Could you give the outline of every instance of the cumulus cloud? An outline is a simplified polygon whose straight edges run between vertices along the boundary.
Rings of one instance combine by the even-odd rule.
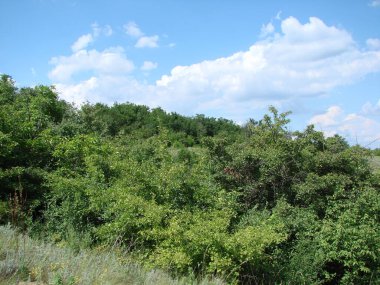
[[[119,101],[120,103],[128,101],[137,104],[144,104],[153,107],[158,107],[159,105],[154,103],[154,91],[152,86],[144,85],[131,76],[127,75],[103,74],[97,76],[93,76],[87,79],[78,82],[62,83],[56,83],[55,86],[60,95],[61,98],[69,102],[74,103],[79,106],[85,102],[97,103],[102,102],[108,104],[112,104]]]
[[[170,92],[181,92],[183,99],[198,99],[200,105],[212,102],[222,108],[232,102],[245,102],[254,106],[263,102],[270,104],[281,101],[291,100],[296,97],[301,98],[325,94],[338,86],[349,84],[367,74],[380,71],[380,52],[359,49],[349,33],[333,26],[328,26],[319,19],[312,17],[307,24],[301,24],[296,18],[290,17],[281,22],[281,33],[275,37],[258,42],[253,45],[246,51],[238,52],[230,56],[202,62],[187,66],[178,66],[172,69],[170,74],[162,76],[156,83],[158,87],[164,88]]]
[[[133,70],[134,68],[133,62],[126,58],[123,48],[119,47],[102,50],[104,51],[90,50],[80,50],[69,56],[64,56],[54,57],[50,60],[50,64],[54,65],[54,68],[50,71],[49,76],[50,79],[55,82],[59,82],[70,81],[74,76],[83,72],[91,72],[98,75],[127,73]]]
[[[265,27],[271,34],[242,51],[216,59],[204,61],[185,66],[176,66],[167,74],[163,75],[154,83],[150,84],[138,81],[132,77],[133,64],[127,57],[124,50],[78,51],[69,56],[57,57],[51,60],[53,68],[49,74],[54,83],[60,83],[57,89],[66,94],[71,90],[78,93],[78,97],[91,101],[94,95],[101,102],[109,102],[113,100],[138,102],[151,106],[160,106],[170,111],[175,111],[191,115],[198,113],[204,113],[215,116],[222,116],[239,121],[243,121],[250,117],[257,109],[265,107],[270,104],[276,105],[290,103],[296,100],[327,94],[339,86],[351,84],[368,74],[380,71],[380,50],[373,48],[374,41],[368,40],[366,49],[359,47],[350,34],[342,28],[327,25],[320,19],[311,17],[307,23],[302,23],[292,16],[281,21],[280,31],[270,27]],[[158,47],[159,36],[148,37],[142,36],[137,40],[136,47]],[[72,80],[75,75],[83,74],[83,72],[92,73],[84,80]],[[341,115],[334,115],[339,109],[332,109],[329,114],[331,122]]]
[[[136,23],[134,22],[130,22],[126,24],[123,27],[125,31],[129,36],[138,38],[143,36],[144,34],[140,29]]]
[[[336,119],[342,114],[343,110],[338,106],[330,106],[325,113],[312,117],[309,122],[310,124],[319,125],[325,127],[330,127],[336,125]]]
[[[148,61],[144,61],[144,62],[140,69],[144,71],[149,71],[157,68],[158,66],[158,64],[154,62]]]
[[[104,102],[104,98],[100,98],[99,96],[94,96],[94,92],[99,89],[98,78],[92,77],[77,84],[56,83],[55,86],[59,93],[60,97],[68,102],[73,103],[80,105],[87,101],[99,99]],[[92,98],[89,98],[88,94],[92,94]]]
[[[380,138],[380,123],[368,117],[355,113],[350,113],[348,114],[343,111],[341,107],[337,106],[331,106],[323,113],[315,116],[310,119],[309,123],[314,125],[325,133],[326,136],[331,136],[338,134],[346,138],[350,143],[359,143],[363,145],[369,144],[379,138]]]
[[[136,48],[156,48],[158,47],[158,43],[159,37],[158,35],[153,35],[155,36],[144,36],[138,39],[138,40],[135,45]]]

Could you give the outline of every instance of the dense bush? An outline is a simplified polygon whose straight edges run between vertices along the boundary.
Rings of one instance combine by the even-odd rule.
[[[13,222],[41,237],[72,246],[77,250],[83,247],[102,246],[119,246],[150,268],[165,268],[175,275],[189,274],[221,276],[230,283],[255,284],[373,284],[379,283],[380,206],[379,177],[369,164],[370,151],[358,146],[350,146],[339,136],[327,138],[310,126],[303,131],[291,132],[287,129],[289,113],[279,113],[273,106],[261,121],[250,120],[242,128],[227,120],[210,118],[200,115],[191,118],[129,103],[110,106],[99,104],[87,104],[78,109],[59,99],[54,89],[45,86],[17,89],[10,77],[3,75],[0,81],[0,199],[0,223]]]

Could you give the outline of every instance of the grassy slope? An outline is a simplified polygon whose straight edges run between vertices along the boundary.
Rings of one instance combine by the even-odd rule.
[[[20,281],[38,281],[44,284],[61,285],[87,284],[91,285],[124,284],[160,284],[164,285],[188,284],[211,285],[224,284],[219,280],[206,280],[196,281],[189,277],[185,277],[180,279],[173,279],[166,273],[160,270],[156,270],[148,271],[133,263],[123,262],[113,251],[86,250],[75,253],[71,249],[58,247],[53,245],[35,241],[26,236],[18,234],[9,227],[0,226],[0,285],[16,284]]]

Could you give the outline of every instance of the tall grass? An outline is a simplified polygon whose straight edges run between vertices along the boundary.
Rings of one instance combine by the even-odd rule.
[[[210,279],[196,280],[191,277],[184,277],[176,279],[171,278],[170,275],[160,270],[153,270],[149,271],[134,263],[127,261],[125,257],[121,258],[111,250],[84,250],[74,251],[68,248],[33,240],[27,236],[16,232],[15,230],[8,226],[0,226],[0,285],[17,284],[22,281],[33,281],[39,284],[64,285],[85,284],[93,285],[140,284],[175,285],[179,284],[220,285],[225,283],[218,279]]]

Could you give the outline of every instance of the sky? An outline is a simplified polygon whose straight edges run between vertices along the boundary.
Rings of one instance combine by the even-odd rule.
[[[369,148],[380,147],[380,0],[345,0],[291,1],[269,0],[265,1],[247,0],[138,0],[0,0],[0,72],[12,76],[18,87],[53,84],[61,98],[79,106],[84,102],[113,104],[128,102],[147,105],[152,108],[160,106],[166,111],[191,116],[199,114],[230,119],[241,125],[251,118],[258,120],[268,111],[268,106],[273,105],[282,112],[291,111],[289,130],[302,130],[310,123],[328,136],[339,134],[352,144],[358,143]]]

